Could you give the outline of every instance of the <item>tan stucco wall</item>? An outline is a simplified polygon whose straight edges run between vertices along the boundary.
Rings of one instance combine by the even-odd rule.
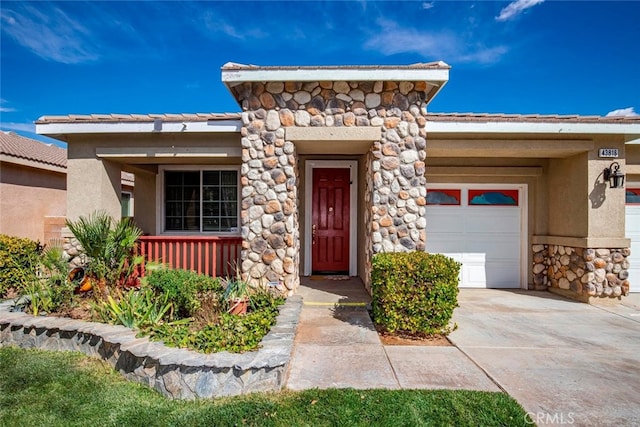
[[[548,234],[558,236],[583,237],[587,236],[588,222],[588,196],[590,191],[588,183],[587,166],[587,152],[564,159],[551,159],[549,163],[548,180],[549,210],[548,214],[549,222]]]
[[[615,159],[625,171],[625,151],[624,142],[621,138],[607,137],[594,137],[594,149],[586,153],[580,154],[564,159],[550,159],[548,188],[550,209],[548,216],[550,225],[548,235],[586,238],[593,239],[616,239],[623,238],[625,233],[624,216],[625,189],[612,189],[604,182],[603,170],[611,164],[614,159],[599,159],[598,154],[599,148],[619,148],[621,158]]]
[[[45,217],[49,216],[58,217],[64,217],[66,213],[66,181],[65,174],[11,164],[2,162],[0,166],[0,233],[21,237],[25,237],[45,243]]]
[[[624,141],[621,137],[595,138],[595,149],[589,153],[589,164],[588,168],[590,201],[589,206],[589,226],[586,234],[591,238],[623,238],[625,234],[625,188],[611,189],[609,183],[601,184],[604,180],[602,175],[604,169],[609,167],[614,160],[620,164],[620,170],[624,173],[626,168],[625,159],[625,146]],[[598,155],[599,148],[619,148],[620,159],[600,159]]]
[[[157,230],[156,213],[156,174],[152,173],[136,173],[135,178],[134,197],[136,205],[134,209],[134,220],[138,226],[142,229],[145,234],[155,235]]]
[[[67,203],[67,215],[69,220],[76,220],[81,216],[88,216],[97,210],[105,210],[111,217],[120,218],[121,214],[121,168],[119,164],[113,162],[91,158],[73,157],[73,153],[78,150],[71,145],[68,145],[69,155],[67,169],[68,180]]]

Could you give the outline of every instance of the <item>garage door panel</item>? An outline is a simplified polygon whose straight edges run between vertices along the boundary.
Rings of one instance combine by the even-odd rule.
[[[446,188],[462,188],[463,202],[461,206],[427,206],[427,223],[426,230],[427,236],[426,247],[428,252],[445,254],[462,263],[460,278],[460,287],[520,288],[521,279],[521,257],[522,245],[521,234],[522,206],[501,206],[481,205],[467,206],[464,194],[466,194],[465,186],[459,187],[452,185]]]
[[[517,234],[511,234],[504,236],[487,235],[482,233],[472,234],[474,233],[468,233],[464,246],[464,250],[470,252],[485,252],[492,258],[500,258],[519,259],[520,245],[519,238],[521,237]]]
[[[519,264],[512,261],[506,260],[497,261],[487,260],[486,267],[487,285],[491,288],[511,288],[518,287],[518,282],[514,284],[514,278],[520,277]]]
[[[468,230],[480,229],[489,232],[501,232],[515,230],[519,230],[520,220],[520,210],[511,208],[508,214],[493,214],[490,212],[482,212],[482,214],[478,214],[479,209],[471,209],[465,210],[466,216],[465,220]],[[483,208],[482,210],[488,209],[492,211],[496,208]]]
[[[427,223],[426,227],[427,231],[430,231],[444,233],[455,233],[461,231],[461,226],[464,222],[464,216],[458,212],[442,212],[436,211],[427,216]]]

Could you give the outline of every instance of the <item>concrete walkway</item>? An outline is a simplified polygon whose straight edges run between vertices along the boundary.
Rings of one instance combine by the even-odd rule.
[[[290,389],[349,387],[360,389],[376,388],[465,389],[507,392],[525,408],[539,425],[640,426],[640,294],[635,294],[618,304],[595,306],[575,302],[544,292],[497,290],[461,290],[454,319],[460,327],[448,337],[457,346],[445,347],[407,346],[382,346],[364,306],[371,301],[359,280],[316,281],[305,278],[300,292],[304,300],[286,386]]]
[[[313,280],[304,277],[299,293],[304,302],[294,344],[294,349],[286,387],[293,390],[313,388],[344,388],[348,387],[360,389],[381,388],[391,389],[404,388],[418,388],[427,389],[442,388],[499,391],[498,387],[466,356],[455,347],[415,346],[383,346],[368,314],[366,306],[372,300],[359,279],[337,280]]]

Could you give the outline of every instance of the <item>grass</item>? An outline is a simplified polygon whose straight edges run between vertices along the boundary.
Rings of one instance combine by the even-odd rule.
[[[508,426],[527,426],[524,410],[510,397],[500,393],[434,390],[359,390],[347,389],[311,390],[300,392],[260,393],[237,397],[194,401],[172,401],[141,385],[128,382],[104,362],[77,353],[63,352],[51,352],[4,347],[0,349],[0,426],[233,426],[238,425],[261,426]]]

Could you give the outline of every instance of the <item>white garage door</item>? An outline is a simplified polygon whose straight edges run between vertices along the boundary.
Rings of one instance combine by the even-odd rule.
[[[626,233],[626,237],[631,239],[631,254],[629,258],[630,267],[629,272],[630,292],[640,292],[640,188],[626,188],[626,216],[625,221]]]
[[[523,281],[522,260],[523,212],[525,212],[525,195],[524,186],[488,186],[451,184],[427,187],[427,204],[426,251],[433,253],[443,253],[462,263],[460,287],[485,288],[521,288]]]

